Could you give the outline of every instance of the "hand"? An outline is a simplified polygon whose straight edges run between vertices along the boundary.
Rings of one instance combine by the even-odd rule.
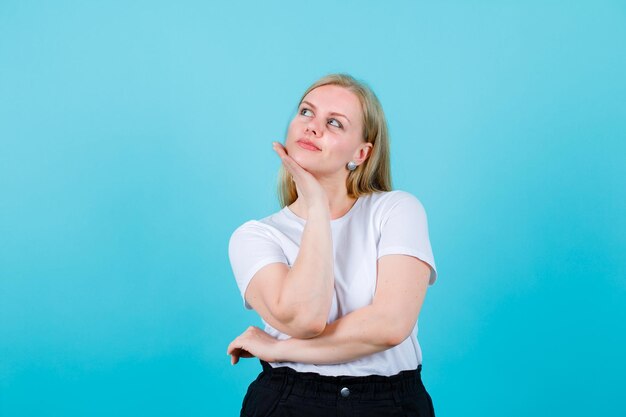
[[[278,361],[276,353],[276,349],[281,342],[268,334],[259,328],[251,325],[250,327],[230,343],[227,350],[227,354],[231,356],[231,364],[235,365],[242,358],[249,358],[256,357],[267,362],[274,362]]]
[[[277,142],[273,142],[273,148],[281,159],[284,167],[293,177],[296,187],[298,198],[302,200],[304,207],[308,213],[310,209],[320,207],[329,211],[329,202],[326,192],[317,179],[311,173],[307,171],[288,155],[284,146]]]

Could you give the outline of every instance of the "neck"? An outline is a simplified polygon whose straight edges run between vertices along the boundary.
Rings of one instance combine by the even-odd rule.
[[[341,183],[324,181],[323,179],[317,179],[325,190],[328,198],[330,215],[331,220],[339,218],[345,215],[352,207],[355,203],[357,199],[348,196],[347,190],[345,184],[345,180]],[[300,198],[299,198],[288,207],[299,217],[306,219],[306,209],[302,205]]]

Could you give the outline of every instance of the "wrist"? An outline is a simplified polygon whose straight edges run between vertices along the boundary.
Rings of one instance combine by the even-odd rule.
[[[279,340],[274,347],[274,356],[275,362],[287,362],[291,361],[289,357],[289,353],[292,348],[291,345],[293,344],[292,339],[287,339],[285,340]]]
[[[330,209],[328,205],[320,204],[314,206],[310,206],[307,211],[307,220],[309,220],[313,218],[329,219],[330,217]]]

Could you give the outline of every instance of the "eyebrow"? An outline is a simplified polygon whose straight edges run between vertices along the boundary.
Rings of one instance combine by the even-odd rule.
[[[330,114],[332,115],[339,116],[344,118],[349,122],[347,123],[351,124],[350,119],[346,116],[343,114],[335,112],[331,112]],[[316,108],[316,106],[310,102],[303,100],[299,105],[306,104],[311,107],[315,110]]]

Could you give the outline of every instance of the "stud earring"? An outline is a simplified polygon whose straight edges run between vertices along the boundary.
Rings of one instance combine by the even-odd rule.
[[[349,171],[354,171],[357,167],[358,166],[355,162],[351,161],[346,166]]]

